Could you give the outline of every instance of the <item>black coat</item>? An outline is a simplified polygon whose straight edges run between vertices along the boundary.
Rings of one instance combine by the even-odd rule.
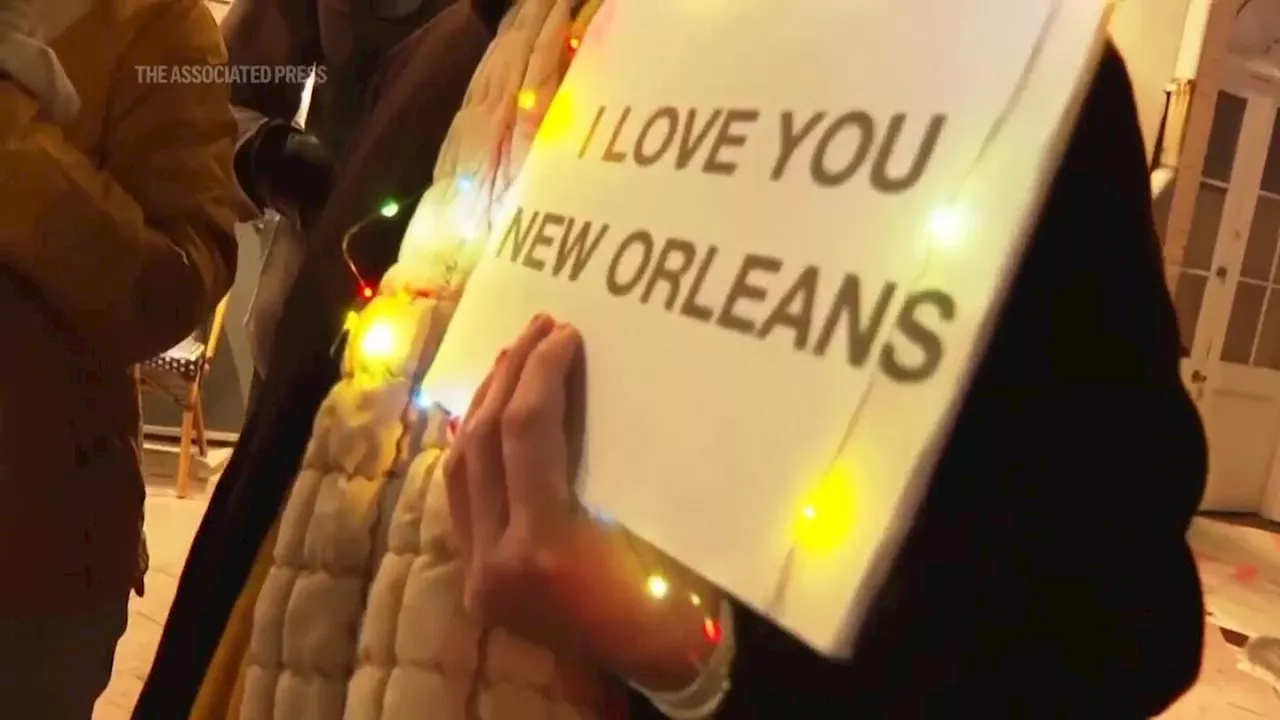
[[[331,351],[359,289],[340,252],[342,234],[389,198],[417,198],[430,181],[438,152],[482,56],[492,38],[500,12],[478,13],[464,0],[449,7],[399,45],[386,60],[376,85],[370,88],[368,108],[354,128],[337,172],[333,193],[309,240],[311,245],[277,327],[269,377],[263,382],[232,457],[220,478],[192,546],[153,666],[133,716],[139,720],[179,720],[188,716],[236,600],[245,583],[259,547],[280,512],[298,470],[319,405],[338,379],[339,362]],[[373,278],[393,260],[412,209],[407,207],[396,222],[377,223],[361,234],[359,261]],[[274,111],[291,117],[293,110],[283,105]]]
[[[740,611],[732,692],[720,718],[1032,718],[1147,718],[1158,714],[1197,679],[1204,621],[1199,581],[1185,535],[1204,488],[1207,455],[1201,421],[1179,378],[1178,332],[1152,219],[1144,149],[1127,71],[1115,48],[1107,48],[1025,260],[925,501],[884,592],[874,605],[852,662],[834,663],[819,658],[767,623]],[[637,697],[632,716],[653,716]]]

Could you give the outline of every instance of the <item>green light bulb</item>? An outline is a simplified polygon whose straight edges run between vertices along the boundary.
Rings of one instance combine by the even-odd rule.
[[[399,213],[400,207],[395,201],[388,201],[382,205],[379,212],[385,218],[393,218]]]

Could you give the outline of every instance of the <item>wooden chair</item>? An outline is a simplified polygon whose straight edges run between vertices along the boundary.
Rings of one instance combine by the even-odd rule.
[[[176,346],[139,366],[139,378],[141,387],[157,390],[177,403],[182,409],[182,417],[176,482],[177,494],[180,498],[188,496],[193,446],[197,445],[201,457],[207,457],[208,445],[202,403],[202,383],[211,365],[222,329],[228,300],[224,297],[216,307],[208,323]]]

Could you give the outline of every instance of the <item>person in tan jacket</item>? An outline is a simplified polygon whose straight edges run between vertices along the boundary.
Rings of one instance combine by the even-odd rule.
[[[225,63],[225,52],[213,17],[200,0],[0,0],[0,337],[6,341],[0,359],[0,537],[0,718],[87,720],[111,673],[115,644],[126,627],[129,590],[138,582],[144,487],[139,461],[139,408],[132,366],[173,346],[205,319],[232,281],[235,257],[233,228],[238,207],[230,170],[236,131],[227,90],[211,67]]]

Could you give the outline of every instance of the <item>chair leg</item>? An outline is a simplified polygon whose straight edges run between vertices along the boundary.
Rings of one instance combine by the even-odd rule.
[[[198,391],[195,394],[194,412],[195,434],[199,448],[200,456],[205,459],[209,452],[204,415],[203,414],[203,405],[201,396]]]
[[[189,406],[183,412],[179,448],[179,454],[176,478],[177,495],[180,499],[188,496],[191,465],[193,439],[195,420],[195,409]]]

